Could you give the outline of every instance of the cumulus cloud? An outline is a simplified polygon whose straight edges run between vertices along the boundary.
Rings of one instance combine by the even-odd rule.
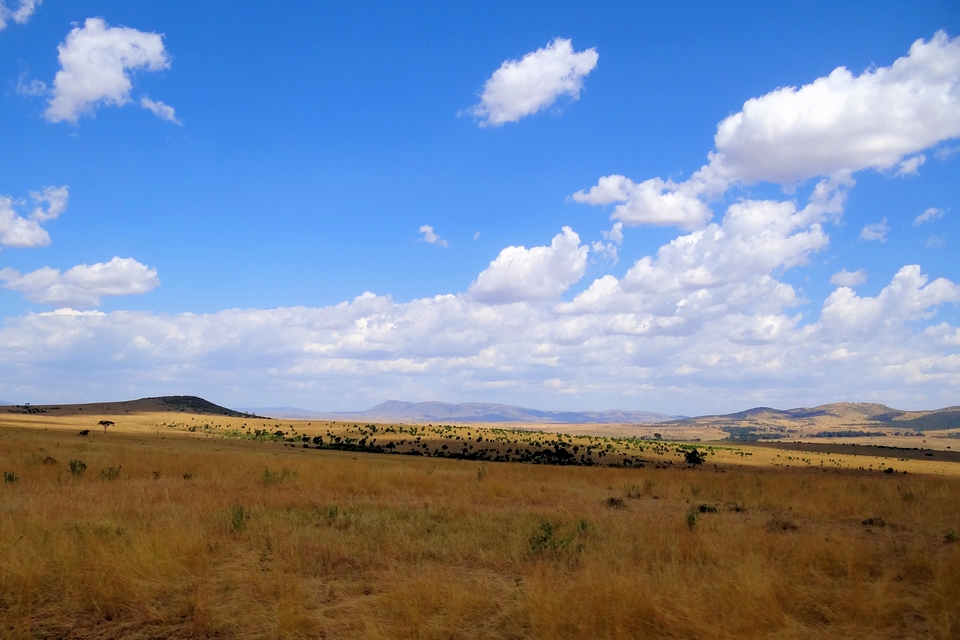
[[[480,126],[499,126],[508,122],[515,122],[555,103],[558,98],[565,95],[574,100],[578,99],[585,77],[595,68],[599,56],[594,48],[575,53],[570,39],[556,38],[545,47],[527,54],[520,60],[508,60],[486,81],[478,104],[468,110],[471,115],[481,119]]]
[[[941,209],[933,207],[930,207],[915,218],[914,225],[918,226],[922,224],[939,218],[943,216],[945,212]]]
[[[618,220],[630,226],[648,225],[665,226],[675,226],[685,229],[693,229],[701,227],[712,218],[712,210],[698,197],[700,191],[695,183],[676,184],[671,180],[664,181],[658,177],[637,184],[622,175],[613,175],[600,178],[597,185],[586,192],[582,190],[571,195],[575,202],[597,205],[617,204],[610,219]]]
[[[900,326],[909,321],[932,317],[936,308],[943,303],[960,301],[960,286],[944,278],[939,278],[927,285],[928,277],[922,274],[919,265],[906,265],[894,276],[890,284],[875,297],[859,297],[848,287],[841,287],[832,293],[824,303],[820,321],[827,330],[860,335],[874,333],[881,330]]]
[[[880,222],[868,224],[864,226],[860,234],[859,239],[867,241],[877,241],[885,244],[890,228],[885,217]]]
[[[623,222],[618,222],[613,225],[610,231],[601,231],[602,235],[606,242],[598,241],[594,241],[591,246],[595,254],[604,255],[615,265],[619,259],[619,247],[623,242]]]
[[[448,247],[448,243],[437,234],[435,232],[433,227],[429,225],[423,225],[419,228],[419,232],[423,235],[423,241],[432,244],[436,244],[444,247]]]
[[[689,230],[703,227],[714,215],[705,202],[724,193],[731,185],[770,182],[790,186],[813,177],[848,175],[864,169],[890,170],[897,166],[899,175],[913,175],[927,158],[919,152],[960,135],[960,39],[951,39],[941,30],[929,41],[917,40],[906,55],[887,67],[874,68],[856,76],[843,67],[802,87],[784,87],[745,102],[742,110],[719,123],[708,162],[683,183],[654,178],[637,183],[621,175],[602,176],[594,187],[573,193],[573,201],[597,205],[618,203],[610,217],[631,226],[645,224],[675,226]]]
[[[39,192],[30,192],[31,198],[39,205],[31,212],[31,218],[39,222],[44,222],[53,220],[60,216],[66,209],[69,197],[69,187],[65,185],[58,187],[50,186],[45,188]],[[43,203],[47,203],[47,209],[42,208]]]
[[[960,136],[960,40],[939,31],[928,41],[921,39],[913,43],[907,55],[896,60],[891,66],[872,69],[856,76],[844,67],[799,88],[785,87],[746,102],[741,111],[723,120],[719,125],[715,139],[716,151],[710,159],[714,170],[724,178],[750,183],[764,181],[787,184],[840,170],[887,169],[894,167],[905,157],[919,152],[940,142]],[[912,160],[914,170],[922,161]]]
[[[502,305],[480,301],[469,294],[440,295],[402,303],[369,293],[336,305],[319,308],[233,309],[207,314],[162,314],[126,311],[106,313],[65,310],[9,318],[0,329],[0,391],[15,377],[20,389],[67,388],[83,393],[87,379],[99,385],[121,384],[133,394],[186,388],[234,402],[298,397],[331,406],[350,398],[354,409],[390,397],[485,396],[493,392],[520,402],[549,401],[543,382],[550,380],[549,393],[574,393],[644,406],[684,408],[690,414],[753,402],[783,406],[803,406],[815,400],[857,399],[929,405],[950,403],[960,382],[960,330],[944,322],[915,330],[910,323],[931,318],[939,305],[960,300],[960,286],[941,278],[930,283],[917,267],[906,267],[875,297],[861,297],[842,287],[829,296],[819,316],[804,324],[799,315],[782,313],[791,301],[782,297],[769,304],[776,278],[763,289],[728,288],[724,297],[740,297],[723,311],[715,310],[722,297],[698,306],[697,285],[661,291],[661,303],[608,308],[602,300],[618,290],[617,278],[607,275],[594,281],[588,289],[596,301],[578,310],[552,300]],[[84,379],[71,379],[68,364],[83,360]]]
[[[170,67],[170,61],[162,41],[162,35],[124,27],[110,27],[101,18],[88,18],[82,27],[76,27],[70,31],[63,43],[58,46],[58,57],[61,67],[54,78],[52,94],[45,116],[51,122],[69,121],[75,123],[84,115],[91,115],[100,104],[119,106],[129,103],[132,86],[130,71],[142,70],[157,71]]]
[[[851,272],[845,269],[836,273],[830,278],[830,282],[835,285],[841,287],[852,287],[866,282],[867,278],[866,271],[862,269]]]
[[[78,265],[61,274],[60,270],[45,267],[29,273],[22,274],[10,268],[0,269],[0,279],[6,289],[22,292],[27,299],[36,302],[61,306],[96,306],[103,297],[146,293],[159,285],[157,271],[142,264],[131,258],[114,257],[110,262]]]
[[[563,227],[562,232],[554,237],[549,247],[541,246],[528,249],[522,246],[511,246],[503,249],[500,253],[469,287],[468,293],[473,299],[484,302],[499,303],[559,299],[560,295],[581,278],[586,267],[589,248],[580,244],[579,236],[569,227]]]
[[[142,107],[150,111],[161,119],[174,123],[182,126],[182,122],[176,118],[174,108],[160,101],[154,101],[143,95],[140,102]]]
[[[43,0],[20,0],[19,5],[16,9],[11,9],[7,7],[7,3],[0,0],[0,30],[5,29],[9,20],[13,20],[16,24],[23,24],[27,22],[34,12],[37,6],[41,4]]]
[[[0,196],[0,245],[19,248],[32,248],[50,245],[50,238],[48,232],[42,228],[41,223],[55,219],[65,211],[69,195],[67,186],[49,186],[38,192],[31,192],[31,198],[38,204],[26,218],[17,213],[16,206],[25,204],[21,201],[16,201],[8,196]],[[43,203],[47,203],[47,209],[42,208]]]
[[[14,201],[9,197],[0,195],[0,244],[10,247],[27,248],[46,246],[50,244],[49,234],[42,228],[37,220],[25,218],[18,215],[14,208]]]

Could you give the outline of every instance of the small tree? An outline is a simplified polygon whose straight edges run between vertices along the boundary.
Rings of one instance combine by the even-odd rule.
[[[694,448],[685,452],[684,456],[686,462],[692,466],[698,466],[704,463],[705,459],[704,455]]]
[[[114,425],[114,422],[109,420],[101,420],[98,424],[103,427],[104,431],[105,435],[107,431],[107,428]]]

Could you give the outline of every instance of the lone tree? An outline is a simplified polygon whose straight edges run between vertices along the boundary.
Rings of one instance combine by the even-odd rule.
[[[698,466],[704,463],[705,459],[704,455],[696,449],[692,449],[685,452],[684,456],[686,462],[692,466]]]
[[[114,425],[114,421],[105,420],[101,420],[98,424],[104,428],[104,432],[106,435],[107,429],[107,428]]]

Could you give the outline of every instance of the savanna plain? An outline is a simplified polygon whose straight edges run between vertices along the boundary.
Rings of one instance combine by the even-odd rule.
[[[960,462],[815,452],[749,445],[641,440],[634,438],[486,428],[479,425],[365,425],[213,416],[180,412],[109,416],[9,415],[0,419],[0,636],[15,638],[303,637],[350,638],[958,638],[960,632]]]

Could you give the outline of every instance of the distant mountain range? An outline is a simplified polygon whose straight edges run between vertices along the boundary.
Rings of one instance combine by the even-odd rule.
[[[679,420],[678,424],[716,425],[749,423],[773,426],[888,426],[918,431],[960,428],[960,405],[929,411],[907,411],[895,409],[882,404],[841,402],[822,405],[810,408],[800,408],[781,410],[768,407],[759,407],[731,414],[701,416]]]
[[[834,403],[808,408],[781,410],[768,407],[759,407],[729,414],[689,417],[639,411],[544,411],[501,404],[387,401],[363,412],[317,412],[288,407],[229,409],[195,396],[163,396],[129,401],[79,404],[43,405],[0,405],[0,412],[18,414],[47,414],[53,416],[82,415],[115,415],[150,412],[169,412],[249,418],[263,417],[313,420],[349,421],[442,422],[576,424],[661,424],[665,427],[689,425],[714,426],[725,430],[731,426],[801,429],[845,429],[849,427],[890,427],[918,432],[960,428],[960,405],[929,411],[905,411],[874,403]]]
[[[279,418],[330,420],[388,420],[425,422],[434,421],[542,423],[572,424],[603,423],[659,423],[685,418],[681,416],[651,412],[614,410],[578,412],[564,411],[544,411],[509,405],[485,403],[466,403],[454,404],[438,402],[422,402],[416,403],[390,400],[365,411],[353,412],[315,412],[289,407],[273,407],[243,408],[242,411]]]

